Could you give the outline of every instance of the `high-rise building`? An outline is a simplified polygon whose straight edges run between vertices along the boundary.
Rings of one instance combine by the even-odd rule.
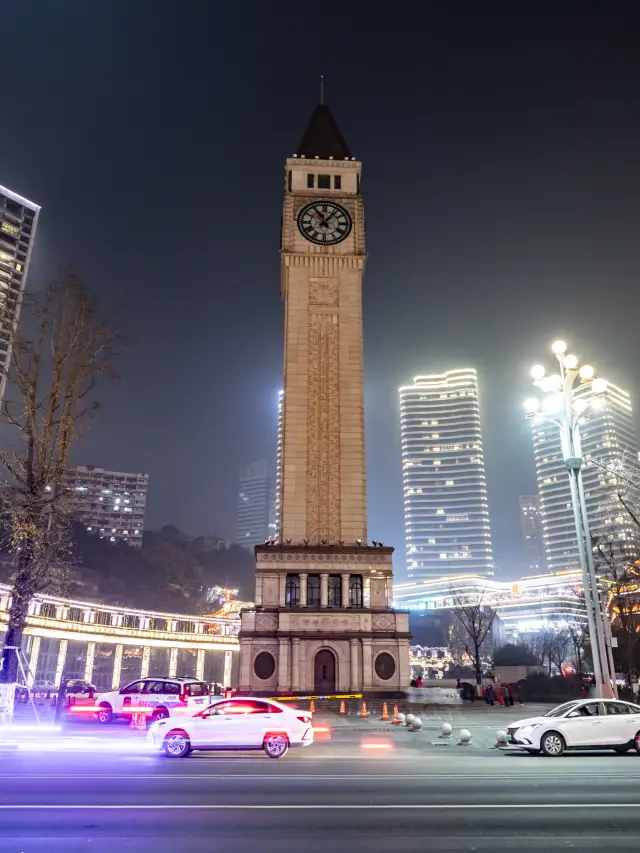
[[[236,542],[242,546],[252,550],[255,545],[263,543],[269,536],[269,523],[270,489],[266,460],[262,460],[244,467],[240,470],[236,525]]]
[[[522,541],[525,555],[527,570],[539,572],[546,568],[546,563],[544,555],[544,547],[540,501],[539,495],[534,494],[521,495],[519,500]]]
[[[427,579],[444,575],[490,573],[494,570],[476,373],[475,369],[458,369],[439,374],[416,376],[412,385],[400,387],[400,397],[405,531],[408,575],[411,580]]]
[[[148,474],[109,471],[95,466],[77,466],[68,470],[65,479],[65,485],[72,493],[72,508],[74,516],[85,525],[88,531],[112,542],[123,541],[134,547],[142,547],[142,543],[148,486]]]
[[[0,370],[2,374],[0,381],[0,402],[3,398],[6,384],[6,371],[10,363],[13,339],[19,320],[20,308],[35,239],[40,209],[39,206],[5,188],[0,185]]]
[[[630,397],[627,392],[615,385],[608,384],[606,392],[589,407],[589,419],[579,425],[584,461],[582,472],[587,512],[592,535],[603,532],[612,533],[622,540],[628,539],[631,548],[631,526],[617,502],[617,479],[612,469],[625,453],[635,461],[638,457]],[[569,478],[562,456],[559,430],[555,425],[534,417],[531,421],[546,563],[548,570],[554,572],[573,569],[579,564]],[[576,390],[576,400],[591,400],[593,393],[591,385],[583,385]]]

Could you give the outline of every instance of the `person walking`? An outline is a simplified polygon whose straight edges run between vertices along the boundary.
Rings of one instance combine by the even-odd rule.
[[[490,705],[494,707],[496,697],[494,689],[492,684],[489,684],[487,691],[487,700]]]

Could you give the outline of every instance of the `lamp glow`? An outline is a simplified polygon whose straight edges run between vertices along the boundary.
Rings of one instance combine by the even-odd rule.
[[[595,372],[594,368],[590,365],[585,365],[580,368],[579,374],[582,380],[588,380],[594,377]]]
[[[555,412],[559,410],[560,404],[560,400],[556,394],[550,394],[544,397],[543,404],[543,408],[544,412],[550,414]]]
[[[535,398],[530,398],[525,401],[524,406],[526,412],[535,412],[539,409],[540,403],[539,399]]]
[[[573,369],[577,368],[578,360],[576,356],[569,354],[564,357],[563,362],[564,367],[568,369]]]
[[[530,374],[533,379],[542,379],[545,375],[545,367],[540,364],[536,364],[530,369]]]
[[[596,378],[593,382],[591,386],[594,394],[600,394],[604,393],[607,389],[607,381],[602,378]]]
[[[556,340],[552,345],[552,352],[557,355],[564,354],[566,351],[567,347],[566,343],[562,340]]]

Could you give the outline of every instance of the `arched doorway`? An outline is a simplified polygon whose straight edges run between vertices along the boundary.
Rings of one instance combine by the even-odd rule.
[[[334,654],[329,649],[322,649],[315,655],[314,666],[314,692],[317,694],[328,694],[336,691],[336,662]]]

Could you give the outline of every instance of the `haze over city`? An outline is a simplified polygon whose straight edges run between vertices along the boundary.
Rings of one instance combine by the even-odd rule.
[[[43,206],[28,286],[33,289],[60,264],[72,261],[132,341],[119,363],[123,381],[103,391],[103,409],[72,461],[149,474],[148,528],[171,523],[191,533],[217,533],[233,539],[239,467],[275,455],[277,393],[282,383],[282,305],[279,295],[279,238],[285,158],[294,151],[319,96],[319,77],[325,75],[325,97],[353,153],[362,161],[369,259],[363,286],[369,535],[396,546],[395,575],[403,578],[404,546],[398,388],[416,375],[469,366],[478,370],[494,554],[499,575],[516,576],[522,560],[517,496],[536,491],[531,436],[520,405],[530,389],[527,373],[556,337],[566,337],[578,354],[637,398],[640,374],[633,346],[637,308],[639,93],[635,8],[620,3],[610,15],[599,4],[514,6],[444,7],[433,4],[401,16],[366,4],[330,5],[322,17],[295,4],[192,5],[188,16],[172,2],[64,3],[9,6],[2,13],[5,64],[19,70],[20,84],[3,92],[4,133],[0,134],[0,182]]]

